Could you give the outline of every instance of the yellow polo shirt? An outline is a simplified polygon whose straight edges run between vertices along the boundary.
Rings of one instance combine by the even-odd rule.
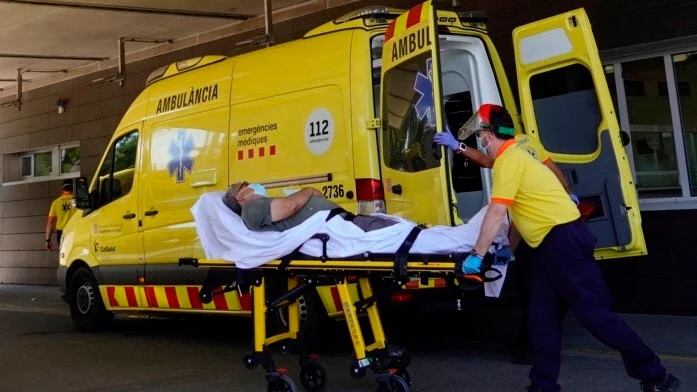
[[[554,226],[576,220],[580,217],[579,211],[552,171],[512,139],[506,142],[499,150],[492,169],[492,195],[491,202],[509,205],[511,219],[523,238],[531,247],[536,248]]]
[[[534,157],[545,164],[551,160],[551,158],[544,149],[542,149],[540,145],[531,139],[525,134],[516,134],[515,136],[516,144],[524,149]]]
[[[61,196],[53,201],[50,208],[49,214],[49,218],[56,219],[56,230],[63,230],[63,229],[72,216],[75,210],[72,207],[72,202],[73,194],[69,192],[63,192]]]

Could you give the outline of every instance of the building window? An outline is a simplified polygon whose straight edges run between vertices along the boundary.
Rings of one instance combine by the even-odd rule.
[[[625,80],[625,92],[636,177],[636,184],[640,197],[676,197],[681,195],[671,112],[669,100],[660,96],[658,88],[644,90],[642,94],[636,94],[631,85],[657,86],[662,83],[666,83],[666,75],[664,62],[662,56],[646,59],[622,63],[622,74]],[[632,84],[627,84],[628,79]]]
[[[697,98],[692,93],[697,85],[697,45],[681,45],[681,50],[672,50],[656,45],[649,46],[643,53],[636,50],[624,52],[627,57],[618,56],[604,66],[613,101],[616,107],[622,129],[630,134],[631,142],[625,147],[633,172],[642,210],[653,210],[697,208]]]
[[[34,167],[33,176],[36,177],[40,177],[49,176],[53,174],[53,154],[51,150],[46,152],[41,152],[33,154]]]
[[[80,151],[79,146],[74,146],[76,147],[60,148],[61,158],[61,174],[76,173],[80,173]]]
[[[688,176],[690,184],[690,196],[697,196],[697,97],[690,95],[690,85],[697,86],[697,51],[693,52],[683,53],[672,55],[672,60],[676,82],[679,90],[678,98],[685,152],[689,174]]]
[[[60,178],[70,178],[80,176],[80,146],[76,143],[41,148],[37,150],[13,154],[7,154],[2,157],[6,169],[2,181],[3,185],[10,185],[17,183],[54,180]]]

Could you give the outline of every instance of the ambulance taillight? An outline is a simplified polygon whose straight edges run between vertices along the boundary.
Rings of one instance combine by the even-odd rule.
[[[384,213],[385,211],[384,189],[381,181],[374,179],[356,179],[356,193],[358,204],[358,214]]]

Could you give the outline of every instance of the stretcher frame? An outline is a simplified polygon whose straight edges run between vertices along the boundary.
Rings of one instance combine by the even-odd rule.
[[[284,342],[283,351],[300,351],[301,383],[310,392],[321,392],[326,386],[327,376],[316,355],[309,355],[303,350],[287,348],[297,344],[300,327],[300,311],[297,300],[306,291],[320,285],[336,285],[354,350],[354,359],[350,366],[350,375],[357,379],[363,378],[369,369],[373,371],[378,385],[377,392],[409,392],[411,388],[411,377],[407,369],[410,363],[410,356],[405,350],[388,344],[377,305],[379,294],[374,292],[370,279],[376,277],[391,280],[390,292],[398,289],[414,276],[424,280],[434,277],[444,278],[453,285],[456,277],[462,277],[462,262],[467,255],[459,253],[443,254],[409,254],[409,249],[418,231],[411,241],[406,241],[396,254],[385,254],[368,253],[348,258],[331,259],[326,256],[327,234],[319,234],[312,237],[323,241],[324,254],[320,257],[308,257],[295,252],[282,259],[269,262],[255,269],[247,270],[237,269],[234,263],[225,260],[188,258],[180,259],[180,265],[189,265],[209,268],[208,276],[199,294],[203,303],[211,302],[213,295],[236,290],[241,292],[251,291],[253,305],[252,310],[254,330],[253,352],[244,356],[243,363],[250,370],[260,365],[265,369],[269,392],[296,392],[295,386],[283,368],[276,368],[268,348],[271,344]],[[288,330],[271,336],[267,336],[267,313],[282,306],[288,308]],[[266,280],[272,277],[288,279],[287,291],[278,298],[267,300]],[[490,269],[494,260],[493,255],[487,254],[480,274],[466,276],[480,283],[496,280],[501,277],[486,277],[484,273]],[[358,319],[364,312],[367,316],[374,341],[368,345]],[[348,277],[357,277],[360,300],[354,303],[350,295]]]

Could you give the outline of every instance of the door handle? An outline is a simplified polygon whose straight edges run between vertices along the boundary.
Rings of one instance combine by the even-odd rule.
[[[126,219],[132,219],[136,217],[136,214],[134,213],[131,213],[123,215],[123,218]]]
[[[157,210],[149,210],[144,213],[145,216],[152,216],[157,215],[159,211]]]
[[[402,188],[401,184],[396,184],[398,185],[393,185],[391,189],[394,194],[401,195],[402,193]]]

